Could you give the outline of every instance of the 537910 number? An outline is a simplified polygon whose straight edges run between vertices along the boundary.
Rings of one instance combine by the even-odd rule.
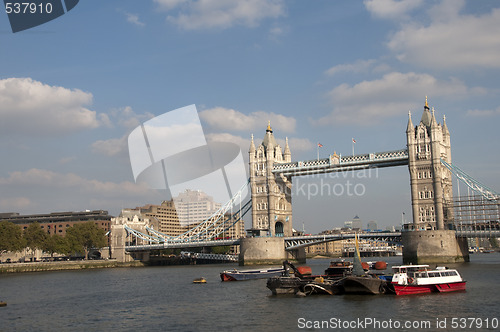
[[[26,14],[28,13],[33,14],[48,14],[52,13],[53,8],[52,3],[48,2],[44,4],[43,3],[37,4],[33,2],[6,2],[5,5],[6,13],[9,14],[13,13],[16,14],[21,14],[19,13]]]

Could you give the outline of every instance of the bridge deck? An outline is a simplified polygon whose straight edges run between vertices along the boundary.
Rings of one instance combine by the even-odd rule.
[[[240,239],[224,239],[226,240],[202,241],[183,241],[167,243],[136,245],[129,245],[125,247],[125,251],[142,251],[166,249],[181,248],[209,247],[214,246],[240,245]],[[284,237],[286,250],[294,249],[320,243],[348,239],[352,239],[356,236],[353,232],[348,234],[310,235],[302,236]],[[500,230],[456,230],[456,236],[474,238],[483,238],[500,237]],[[364,239],[378,239],[390,242],[394,242],[401,237],[401,232],[371,232],[369,233],[359,233],[357,238]]]
[[[328,158],[314,160],[275,164],[272,171],[274,173],[279,173],[288,176],[296,176],[336,172],[349,171],[370,168],[376,168],[406,165],[408,164],[408,151],[405,149],[394,151],[382,152],[351,156],[346,157],[338,156],[331,156]]]

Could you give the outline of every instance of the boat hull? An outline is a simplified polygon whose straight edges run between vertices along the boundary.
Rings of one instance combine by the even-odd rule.
[[[304,293],[305,295],[318,294],[323,294],[334,295],[343,293],[343,287],[341,282],[337,280],[325,279],[321,277],[311,278],[305,278],[305,279],[294,277],[274,277],[267,280],[267,287],[272,291],[273,295],[292,294],[296,294],[300,292]]]
[[[265,279],[270,278],[275,276],[279,276],[283,273],[284,269],[269,269],[271,270],[260,271],[262,270],[240,271],[225,271],[220,273],[221,281],[238,281],[258,279]]]
[[[423,285],[401,285],[394,283],[393,284],[396,295],[403,295],[420,294],[436,292],[445,292],[462,291],[466,291],[466,281],[450,283],[437,284]]]
[[[343,281],[343,287],[346,294],[383,294],[387,292],[387,281],[381,279],[370,277],[364,277],[348,276]]]

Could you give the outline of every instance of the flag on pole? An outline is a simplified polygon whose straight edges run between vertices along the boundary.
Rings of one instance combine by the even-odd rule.
[[[355,145],[356,142],[357,141],[353,138],[352,137],[352,141]]]
[[[318,142],[318,147],[322,148],[324,146],[322,144]]]

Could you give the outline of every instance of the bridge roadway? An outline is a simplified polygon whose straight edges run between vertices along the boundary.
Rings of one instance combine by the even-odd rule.
[[[140,245],[130,245],[125,247],[125,251],[134,252],[167,249],[188,248],[239,245],[241,239],[221,239],[223,240],[201,241],[182,241]],[[286,250],[290,250],[331,241],[335,241],[347,239],[355,239],[355,233],[346,233],[344,234],[304,235],[305,236],[284,237]],[[359,233],[357,238],[364,239],[375,239],[392,243],[396,243],[400,242],[401,232],[371,232],[369,233]],[[483,238],[500,237],[500,230],[460,230],[456,232],[457,236],[473,238]]]

